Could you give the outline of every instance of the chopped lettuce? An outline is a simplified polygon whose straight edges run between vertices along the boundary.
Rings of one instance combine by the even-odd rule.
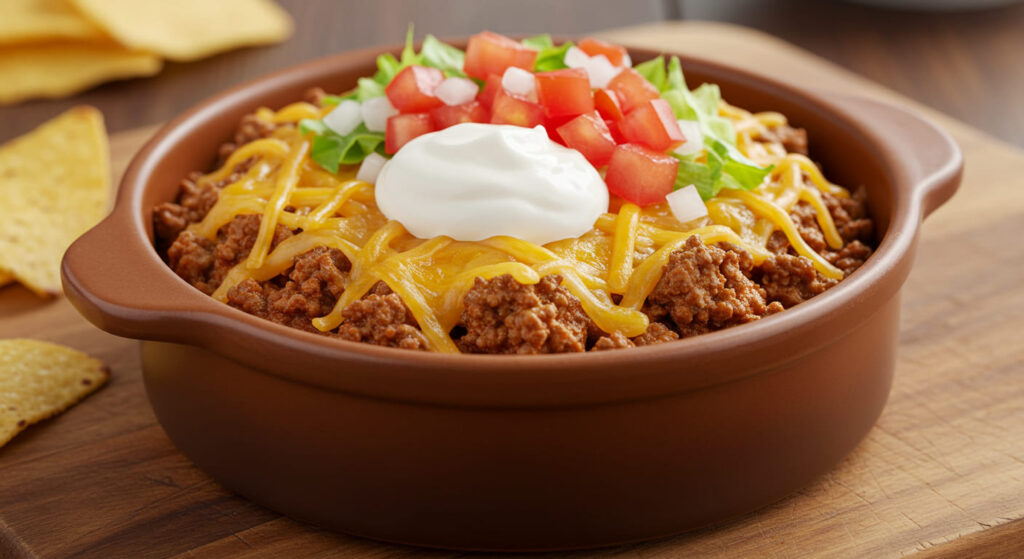
[[[530,37],[521,41],[522,44],[539,52],[534,67],[534,72],[542,72],[563,69],[569,67],[564,63],[565,54],[574,44],[570,41],[556,46],[549,34],[543,34]]]
[[[375,152],[384,154],[385,135],[381,132],[370,132],[362,122],[351,134],[343,136],[328,128],[321,120],[304,119],[299,122],[299,130],[305,134],[313,134],[313,138],[310,156],[318,165],[333,173],[337,173],[340,165],[353,165],[359,163],[369,154]]]
[[[420,53],[421,63],[426,66],[437,68],[443,71],[446,77],[466,77],[463,68],[465,53],[456,47],[443,43],[432,35],[428,34],[424,39]]]
[[[380,54],[376,60],[378,69],[372,78],[368,77],[360,78],[355,89],[346,95],[337,98],[337,102],[346,99],[353,99],[361,102],[385,95],[385,87],[404,68],[411,65],[422,65],[439,69],[448,77],[466,77],[462,69],[465,55],[463,51],[453,46],[444,43],[432,35],[426,35],[419,53],[415,52],[413,27],[410,25],[406,38],[405,45],[398,58],[390,53]]]
[[[355,89],[343,96],[327,96],[324,100],[324,105],[336,105],[344,100],[350,99],[362,102],[385,95],[385,87],[401,70],[410,65],[422,65],[440,69],[446,76],[466,77],[462,70],[465,55],[462,50],[442,42],[432,35],[426,35],[419,53],[415,50],[413,29],[410,25],[406,38],[405,45],[398,58],[388,52],[377,57],[377,70],[373,77],[360,78]],[[370,132],[363,123],[347,136],[342,136],[331,130],[320,120],[305,119],[299,123],[302,133],[312,135],[311,158],[326,170],[336,173],[340,165],[351,165],[359,163],[369,154],[375,152],[384,154],[384,132]]]
[[[549,34],[541,34],[533,36],[524,39],[520,42],[525,46],[540,51],[550,48],[554,48],[553,40]]]
[[[634,69],[654,85],[672,108],[677,118],[698,121],[704,138],[706,159],[705,163],[698,162],[696,155],[676,156],[680,161],[676,189],[693,183],[704,200],[709,199],[723,188],[751,190],[759,186],[771,168],[762,168],[740,152],[735,145],[735,132],[730,120],[717,115],[721,94],[717,85],[705,83],[693,90],[689,89],[685,81],[678,56],[668,60],[667,71],[664,57],[660,56],[637,65]]]
[[[345,98],[345,97],[333,95],[325,95],[322,100],[322,104],[325,106],[335,106],[341,103]]]

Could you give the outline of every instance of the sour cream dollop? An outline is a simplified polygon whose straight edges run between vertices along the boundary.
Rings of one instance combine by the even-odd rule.
[[[532,129],[508,125],[463,123],[417,137],[405,144],[383,168],[378,176],[375,191],[377,205],[385,216],[399,222],[413,235],[424,239],[444,235],[460,241],[478,241],[501,234],[540,244],[578,236],[591,229],[597,219],[608,207],[609,197],[606,185],[597,171],[579,152],[552,142],[541,125]]]

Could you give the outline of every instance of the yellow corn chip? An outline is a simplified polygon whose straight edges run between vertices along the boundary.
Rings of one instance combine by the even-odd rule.
[[[63,97],[110,80],[152,75],[158,72],[163,64],[159,58],[149,54],[128,51],[115,44],[66,43],[61,44],[13,46],[0,47],[0,104],[7,104],[38,97]]]
[[[70,0],[83,14],[128,48],[152,52],[177,61],[190,61],[237,47],[279,42],[291,35],[293,25],[290,16],[270,0]]]
[[[24,339],[0,340],[0,446],[4,445],[27,426],[61,413],[104,384],[109,376],[109,371],[101,361],[69,348],[43,341]]]
[[[100,220],[107,213],[110,190],[108,145],[101,114],[95,108],[83,106],[74,108],[41,126],[35,130],[0,147],[0,269],[7,271],[40,296],[56,295],[61,292],[59,265],[64,252],[74,239]]]
[[[100,29],[82,16],[70,6],[67,0],[2,0],[2,17],[0,17],[0,45],[55,40],[102,40],[107,37]]]

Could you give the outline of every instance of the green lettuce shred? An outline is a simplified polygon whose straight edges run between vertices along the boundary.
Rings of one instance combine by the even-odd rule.
[[[564,61],[565,55],[569,48],[574,44],[570,41],[556,46],[549,34],[542,34],[526,38],[521,41],[522,44],[539,52],[534,67],[534,72],[542,72],[568,68]]]
[[[654,85],[669,104],[678,119],[698,121],[704,138],[706,163],[696,162],[696,155],[683,156],[675,155],[680,161],[675,188],[681,188],[690,184],[694,184],[702,198],[708,200],[724,188],[751,190],[760,185],[772,168],[759,166],[740,152],[735,143],[735,131],[730,120],[717,114],[721,95],[718,85],[704,83],[692,91],[687,86],[678,57],[673,56],[668,60],[667,69],[664,57],[661,56],[637,65],[633,68]]]
[[[466,77],[462,70],[465,54],[462,50],[444,43],[432,35],[426,35],[419,53],[415,51],[413,26],[409,25],[403,50],[398,57],[388,53],[377,56],[377,71],[373,76],[360,78],[355,89],[343,96],[327,96],[323,101],[325,105],[336,105],[345,100],[354,100],[361,102],[384,96],[387,84],[403,69],[411,65],[422,65],[439,69],[448,77]],[[384,132],[370,132],[362,123],[350,134],[343,136],[330,129],[321,120],[305,119],[298,124],[302,134],[313,135],[310,156],[322,168],[336,174],[340,166],[358,164],[371,153],[376,152],[384,155],[385,136]]]
[[[353,165],[359,163],[371,153],[376,152],[384,155],[385,137],[384,132],[371,132],[362,123],[348,135],[343,136],[328,128],[321,120],[304,119],[299,122],[299,130],[304,134],[313,134],[310,156],[316,163],[326,170],[332,173],[337,173],[341,165]]]

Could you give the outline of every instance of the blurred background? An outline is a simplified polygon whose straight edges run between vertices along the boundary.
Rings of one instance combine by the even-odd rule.
[[[347,49],[400,42],[410,21],[416,24],[417,38],[428,32],[441,37],[473,34],[484,28],[503,33],[580,35],[613,28],[677,19],[715,21],[752,27],[786,40],[1018,146],[1024,146],[1024,3],[1004,0],[629,0],[377,0],[276,0],[294,19],[295,31],[291,38],[277,45],[240,49],[189,63],[168,62],[162,72],[153,77],[109,83],[65,99],[29,101],[0,107],[0,142],[19,135],[73,105],[87,103],[102,109],[111,133],[165,121],[200,100],[231,85],[298,62]]]

